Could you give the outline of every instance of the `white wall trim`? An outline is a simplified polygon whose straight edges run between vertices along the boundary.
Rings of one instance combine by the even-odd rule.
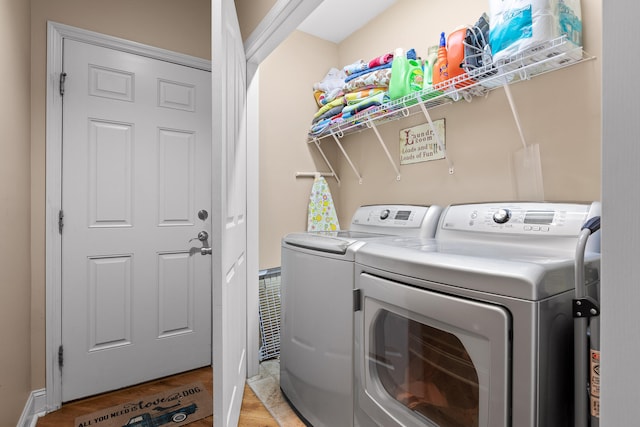
[[[323,0],[278,0],[246,40],[244,44],[247,62],[258,65],[283,41],[309,16],[309,14],[321,4]]]
[[[247,88],[247,211],[247,336],[247,378],[259,374],[259,269],[259,137],[259,69],[253,64],[247,62],[247,75],[248,79]]]
[[[38,418],[46,413],[45,409],[46,403],[46,389],[39,389],[31,392],[28,398],[20,418],[17,424],[17,427],[35,427]]]
[[[49,21],[48,24],[49,30],[49,34],[57,37],[75,40],[150,58],[161,60],[208,71],[211,71],[211,61],[163,49],[120,38],[106,35],[62,24]]]
[[[58,363],[58,350],[62,343],[62,314],[61,237],[58,231],[58,214],[61,208],[62,162],[62,98],[59,93],[59,77],[63,70],[62,65],[63,39],[70,39],[138,55],[207,71],[211,71],[211,61],[162,49],[53,22],[48,22],[47,41],[46,131],[46,226],[45,235],[46,245],[45,249],[46,269],[45,277],[46,297],[46,350],[45,354],[46,398],[45,413],[60,408],[62,401],[62,379]]]

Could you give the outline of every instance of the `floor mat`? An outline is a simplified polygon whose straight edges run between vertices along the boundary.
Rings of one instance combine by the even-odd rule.
[[[75,427],[141,427],[158,426],[171,423],[171,427],[178,427],[212,415],[213,411],[213,402],[210,394],[202,383],[198,382],[171,389],[161,393],[141,397],[130,402],[104,409],[75,419]]]
[[[253,377],[246,382],[281,427],[305,427],[305,425],[298,417],[289,405],[282,394],[279,384],[280,380],[280,366],[278,358],[260,362],[259,374]]]

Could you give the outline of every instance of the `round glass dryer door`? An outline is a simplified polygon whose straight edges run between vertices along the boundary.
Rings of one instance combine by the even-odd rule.
[[[429,326],[387,310],[380,310],[372,326],[374,340],[370,357],[371,368],[387,393],[410,410],[439,426],[464,427],[477,427],[479,420],[479,385],[478,374],[472,360],[463,343],[454,334]]]
[[[355,419],[358,426],[376,425],[415,427],[502,427],[508,425],[511,316],[506,308],[493,304],[454,296],[363,273],[358,280],[361,303],[355,317],[355,355],[356,395]]]

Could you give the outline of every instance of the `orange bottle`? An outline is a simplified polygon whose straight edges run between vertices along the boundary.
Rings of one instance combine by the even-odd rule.
[[[441,34],[439,47],[438,50],[438,56],[433,69],[433,85],[435,89],[439,89],[439,85],[449,78],[448,71],[448,59],[446,45],[445,33],[443,31]]]
[[[465,52],[464,41],[466,36],[467,28],[463,27],[450,33],[447,40],[448,71],[448,77],[451,78],[464,74],[465,70],[461,66],[464,61]]]

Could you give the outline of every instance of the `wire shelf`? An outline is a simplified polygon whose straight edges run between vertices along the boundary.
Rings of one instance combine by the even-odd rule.
[[[562,36],[527,49],[499,62],[471,70],[433,87],[414,92],[402,98],[379,105],[336,124],[331,125],[318,134],[309,135],[308,142],[318,141],[324,138],[335,136],[341,138],[349,134],[362,131],[371,127],[371,123],[381,124],[411,116],[423,112],[422,105],[427,109],[432,109],[464,99],[469,101],[478,96],[484,96],[491,90],[519,81],[528,80],[533,77],[547,72],[557,70],[592,58],[585,53],[581,47],[577,46]]]
[[[259,361],[269,360],[280,356],[280,322],[281,306],[280,291],[281,273],[280,268],[275,268],[260,272],[259,281],[259,316],[261,345],[259,351]]]

